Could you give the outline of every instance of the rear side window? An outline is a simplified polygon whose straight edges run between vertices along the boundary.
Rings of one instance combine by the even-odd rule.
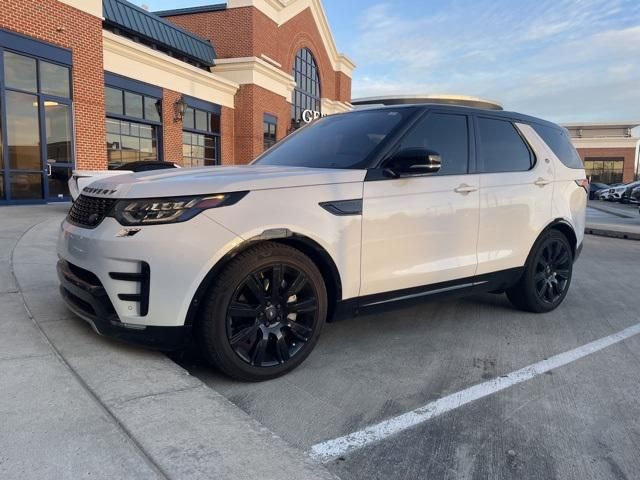
[[[469,155],[468,140],[468,127],[467,116],[463,115],[434,113],[422,119],[401,142],[399,149],[422,148],[434,151],[440,154],[442,161],[442,166],[437,175],[445,175],[466,174],[468,170],[468,159]]]
[[[530,170],[534,162],[533,154],[520,135],[513,124],[507,121],[480,117],[478,121],[478,147],[482,165],[481,172],[486,173],[492,173],[522,171]]]
[[[578,169],[584,168],[583,163],[578,153],[571,142],[567,132],[563,129],[534,124],[531,125],[538,134],[545,142],[562,163],[569,168]]]

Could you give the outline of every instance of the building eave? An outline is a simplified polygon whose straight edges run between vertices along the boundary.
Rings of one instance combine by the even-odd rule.
[[[321,0],[228,0],[227,5],[227,9],[246,7],[255,7],[267,16],[279,26],[284,24],[308,8],[311,12],[317,25],[325,48],[328,54],[333,70],[342,73],[351,78],[356,67],[355,63],[345,55],[339,52],[329,25],[325,10],[322,4]]]
[[[241,85],[253,84],[277,94],[283,97],[289,101],[296,84],[294,78],[277,67],[261,58],[255,57],[240,57],[242,58],[219,59],[214,69],[214,73],[233,81]]]
[[[103,31],[104,67],[106,71],[126,76],[141,81],[149,82],[151,79],[155,85],[231,108],[235,107],[235,94],[239,88],[239,84],[216,74],[196,67],[168,56],[160,52],[108,31]],[[130,65],[138,65],[137,69],[132,69]]]

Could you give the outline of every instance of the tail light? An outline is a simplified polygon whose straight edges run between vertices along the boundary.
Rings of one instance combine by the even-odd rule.
[[[590,186],[589,180],[585,178],[586,179],[575,180],[575,183],[580,187],[584,189],[588,196],[589,192],[589,184]]]

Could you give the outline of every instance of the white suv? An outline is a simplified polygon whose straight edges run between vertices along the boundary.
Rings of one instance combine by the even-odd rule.
[[[194,337],[206,358],[223,372],[238,379],[256,381],[276,377],[296,367],[311,353],[327,320],[402,301],[485,291],[505,292],[515,307],[533,312],[549,312],[564,300],[571,282],[573,264],[582,247],[588,186],[583,166],[564,129],[542,120],[517,114],[446,106],[423,105],[373,109],[326,117],[286,138],[250,165],[139,173],[107,178],[85,188],[61,226],[58,249],[61,292],[70,309],[92,324],[98,333],[162,349],[179,348]]]

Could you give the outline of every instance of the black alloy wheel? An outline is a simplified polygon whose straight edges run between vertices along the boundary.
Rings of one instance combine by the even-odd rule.
[[[564,300],[568,292],[571,283],[573,270],[573,251],[568,239],[561,231],[552,229],[543,234],[533,247],[526,264],[521,279],[514,285],[506,290],[507,297],[516,308],[526,311],[537,313],[543,313],[551,311],[558,307]]]
[[[315,346],[326,321],[328,306],[327,291],[323,277],[315,263],[302,252],[290,246],[274,242],[264,242],[241,253],[223,268],[206,295],[195,326],[195,335],[201,352],[208,362],[229,376],[242,381],[262,381],[278,377],[294,369],[307,358]]]
[[[536,291],[539,298],[544,302],[552,305],[560,299],[564,294],[570,279],[572,260],[572,256],[565,242],[563,242],[556,238],[552,238],[542,246],[541,254],[538,256],[536,266],[536,273],[534,278]]]
[[[227,338],[234,352],[245,362],[252,366],[263,367],[271,367],[285,363],[298,354],[311,337],[315,327],[318,302],[315,290],[304,273],[293,266],[279,263],[253,272],[245,277],[234,293],[227,310]]]

